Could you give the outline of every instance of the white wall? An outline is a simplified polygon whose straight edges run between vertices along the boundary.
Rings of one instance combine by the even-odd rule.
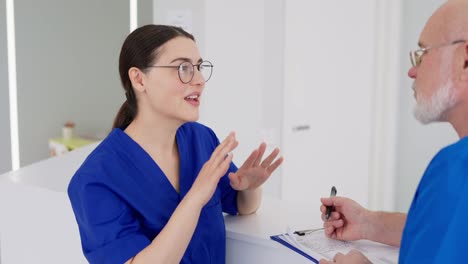
[[[217,134],[221,140],[231,131],[236,131],[240,145],[234,153],[234,162],[240,166],[253,149],[257,147],[264,139],[268,144],[268,151],[280,145],[280,134],[282,115],[282,101],[281,96],[282,90],[283,52],[283,18],[282,7],[283,1],[279,0],[269,1],[220,1],[208,0],[199,2],[189,1],[176,1],[154,0],[154,22],[164,24],[169,23],[168,16],[171,12],[188,11],[192,14],[192,29],[203,58],[212,61],[214,65],[213,76],[207,84],[202,98],[201,115],[200,122],[210,126]],[[280,168],[264,186],[265,193],[280,197]]]
[[[251,1],[247,0],[233,1],[226,1],[206,0],[206,50],[207,58],[211,59],[215,66],[212,80],[207,85],[204,97],[201,121],[206,123],[215,130],[220,138],[224,138],[231,130],[236,131],[240,144],[234,155],[234,162],[240,166],[252,151],[264,140],[268,145],[267,153],[275,147],[281,146],[282,104],[283,76],[283,46],[284,26],[283,1],[278,0],[270,1]],[[264,186],[265,193],[278,197],[281,195],[281,168],[271,176]]]
[[[283,98],[285,61],[284,54],[285,38],[285,26],[284,1],[280,0],[264,0],[264,6],[265,10],[264,17],[264,43],[265,41],[263,66],[265,71],[262,97],[264,98],[263,103],[261,106],[262,120],[260,132],[260,138],[269,144],[270,149],[277,146],[282,147],[284,143],[281,136],[282,127],[284,122],[284,102]],[[265,185],[265,193],[269,194],[276,197],[281,197],[281,187],[282,183],[283,165],[278,170],[268,181]]]
[[[203,96],[201,122],[211,126],[221,139],[231,130],[236,130],[241,144],[235,152],[235,163],[240,164],[249,153],[262,139],[266,139],[270,146],[284,146],[282,131],[284,124],[284,100],[283,95],[284,87],[285,11],[285,0],[267,1],[236,1],[232,2],[207,0],[199,2],[154,0],[154,23],[167,23],[167,12],[177,10],[189,10],[192,15],[192,24],[193,32],[198,41],[203,56],[213,61],[215,65],[213,77],[207,85]],[[369,171],[373,174],[371,187],[375,197],[383,196],[382,189],[391,193],[372,205],[376,208],[385,203],[385,209],[393,209],[393,178],[393,171],[387,168],[393,168],[394,148],[395,128],[395,93],[386,92],[394,81],[388,81],[382,76],[378,93],[372,91],[380,100],[373,106],[368,105],[369,113],[363,118],[367,121],[385,118],[386,122],[374,122],[378,129],[370,129],[368,121],[361,135],[373,134],[373,143],[365,143],[368,149],[373,148],[371,161],[367,153],[362,159],[377,163],[373,168],[369,163]],[[265,192],[274,196],[281,197],[283,180],[281,175],[283,167],[266,183]],[[394,79],[396,63],[393,52],[380,63],[386,65],[381,68]],[[376,30],[391,30],[384,42],[392,41],[398,32],[398,26],[390,26],[388,21],[385,26],[377,26]],[[387,13],[389,5],[393,10],[392,19],[399,18],[399,5],[384,4],[379,0],[379,8]],[[381,53],[389,49],[397,53],[394,45],[386,45],[381,43],[379,47]],[[378,108],[380,116],[370,112],[372,107]],[[383,106],[379,103],[389,97],[393,99]],[[381,14],[375,13],[376,21],[382,22]],[[305,37],[315,33],[304,30]],[[388,155],[376,155],[383,151],[388,151]],[[324,95],[318,90],[317,97]],[[371,79],[374,72],[368,71]],[[319,182],[322,177],[314,176]],[[322,42],[318,35],[317,42]],[[321,125],[313,123],[313,127]],[[382,136],[374,136],[380,132]],[[352,66],[347,70],[352,72]],[[355,84],[351,89],[357,89]],[[290,161],[286,155],[286,162]],[[376,184],[380,188],[373,188]],[[305,11],[307,17],[307,7]]]
[[[401,1],[395,1],[379,0],[374,4],[376,5],[375,20],[375,39],[376,43],[374,60],[375,64],[372,105],[372,131],[371,148],[369,166],[369,208],[373,210],[388,210],[393,211],[395,208],[395,160],[397,133],[397,114],[399,90],[394,87],[399,87],[400,73],[400,55],[401,51],[400,47],[401,31]]]
[[[20,128],[20,148],[23,166],[48,156],[47,141],[51,136],[58,136],[63,122],[69,119],[77,120],[79,132],[96,134],[109,128],[116,111],[123,99],[117,71],[117,55],[121,44],[128,31],[128,5],[127,0],[116,6],[115,2],[77,2],[73,5],[60,1],[34,2],[21,0],[15,2],[17,26],[18,86]],[[213,60],[215,66],[213,78],[207,85],[202,106],[202,121],[213,127],[221,139],[231,130],[236,130],[241,144],[235,154],[235,160],[239,165],[261,139],[266,139],[271,146],[282,145],[280,131],[283,124],[282,110],[284,27],[283,0],[222,2],[209,0],[195,2],[186,0],[174,1],[154,0],[153,7],[150,2],[143,3],[146,10],[152,7],[155,23],[167,23],[167,10],[191,10],[194,34],[204,57]],[[412,113],[414,101],[410,87],[412,82],[405,75],[409,66],[408,51],[415,48],[420,32],[429,16],[443,1],[439,0],[402,1],[400,84],[398,105],[398,126],[396,148],[396,209],[406,211],[425,167],[437,150],[458,139],[449,124],[435,124],[424,127],[414,120]],[[8,92],[6,64],[6,26],[3,18],[0,23],[0,76],[0,114],[0,143],[0,171],[10,169],[10,158]],[[279,172],[267,183],[266,192],[278,197],[281,193],[281,177]],[[150,22],[147,14],[139,17],[140,25]],[[70,53],[71,42],[85,41]],[[83,106],[83,100],[90,100],[93,110]],[[65,35],[64,39],[53,38],[55,31]],[[0,12],[5,13],[5,0],[0,3]],[[108,100],[110,107],[103,108],[103,100]],[[71,56],[84,48],[83,55]],[[109,27],[119,30],[109,35]],[[52,47],[53,51],[44,52],[44,47]],[[80,66],[73,64],[83,56]],[[55,8],[43,8],[50,4]],[[88,9],[84,6],[89,5],[94,8]],[[95,113],[103,113],[99,118]],[[70,97],[74,100],[61,100]],[[65,88],[73,92],[65,92]]]
[[[137,3],[137,10],[138,26],[141,26],[154,23],[153,18],[153,0],[138,0]]]
[[[21,167],[49,157],[48,139],[61,136],[61,127],[65,121],[72,120],[77,124],[76,131],[78,135],[102,138],[110,130],[112,121],[123,99],[123,91],[121,87],[118,72],[118,58],[121,44],[128,33],[129,25],[129,1],[120,1],[118,5],[113,1],[65,1],[49,0],[45,1],[15,1],[15,18],[18,89],[19,130]],[[0,158],[0,173],[11,169],[10,132],[7,63],[7,43],[5,11],[5,0],[1,0],[0,5],[0,76]],[[153,23],[153,0],[138,0],[138,25]]]
[[[204,27],[205,23],[205,1],[175,0],[177,1],[165,0],[153,0],[153,23],[158,24],[172,24],[171,21],[180,21],[176,19],[172,19],[173,17],[178,15],[181,13],[186,14],[188,13],[189,15],[185,21],[189,22],[190,30],[192,35],[193,34],[196,40],[202,56],[205,56],[204,47],[205,33],[206,31]]]
[[[118,55],[123,41],[129,30],[129,2],[108,0],[104,1],[83,0],[79,1],[46,0],[42,1],[16,0],[15,7],[17,65],[19,136],[21,166],[49,157],[48,142],[49,138],[61,136],[61,128],[67,120],[75,121],[77,134],[103,137],[111,128],[112,122],[124,98],[118,74]]]
[[[418,48],[417,44],[419,39],[419,35],[423,28],[425,23],[430,16],[444,1],[442,0],[415,0],[411,1],[402,1],[402,30],[401,75],[400,86],[395,89],[400,89],[398,131],[396,166],[396,209],[399,211],[407,211],[409,207],[418,183],[427,165],[439,149],[457,140],[457,135],[448,123],[444,123],[432,124],[424,126],[417,122],[413,116],[413,109],[415,102],[411,87],[412,81],[407,76],[407,72],[410,66],[408,52]]]
[[[7,45],[6,12],[6,0],[1,0],[0,3],[0,174],[5,172],[11,170],[11,147],[10,138],[9,93],[8,84]]]

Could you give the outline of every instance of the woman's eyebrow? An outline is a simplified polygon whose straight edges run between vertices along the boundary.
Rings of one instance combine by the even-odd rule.
[[[189,58],[184,57],[181,57],[173,59],[170,63],[172,63],[178,61],[185,61],[189,62],[193,61]],[[199,58],[197,62],[198,63],[202,62],[204,60],[201,58]]]

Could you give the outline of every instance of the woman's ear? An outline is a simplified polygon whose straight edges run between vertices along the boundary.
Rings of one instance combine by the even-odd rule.
[[[144,78],[144,74],[140,69],[135,67],[131,67],[128,71],[128,75],[134,89],[138,92],[143,92],[145,91],[145,87],[144,82],[145,82]]]

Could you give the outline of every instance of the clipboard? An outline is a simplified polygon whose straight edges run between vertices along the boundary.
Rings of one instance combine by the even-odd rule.
[[[383,244],[366,240],[352,241],[342,241],[329,238],[325,236],[323,229],[317,229],[307,232],[303,232],[297,231],[293,233],[288,228],[288,232],[282,234],[269,236],[272,240],[277,242],[299,254],[315,263],[319,263],[320,259],[332,259],[339,252],[345,254],[354,249],[360,251],[374,264],[385,263],[385,264],[392,263],[398,264],[399,248],[390,246]]]
[[[319,260],[316,259],[311,256],[300,249],[294,246],[288,242],[284,238],[285,235],[289,235],[287,234],[282,234],[278,235],[270,236],[271,239],[281,244],[298,253],[308,259],[317,264],[319,263]]]

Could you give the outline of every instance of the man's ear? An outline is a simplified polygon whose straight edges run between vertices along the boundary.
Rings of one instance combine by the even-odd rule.
[[[144,92],[145,88],[144,83],[144,73],[139,69],[135,67],[133,67],[128,70],[128,75],[134,89],[138,92]]]
[[[468,83],[468,44],[466,41],[463,46],[463,55],[462,53],[463,59],[463,70],[462,68],[460,79],[464,82]]]
[[[465,61],[464,66],[464,70],[467,70],[468,68],[468,44],[465,44],[464,49]]]

